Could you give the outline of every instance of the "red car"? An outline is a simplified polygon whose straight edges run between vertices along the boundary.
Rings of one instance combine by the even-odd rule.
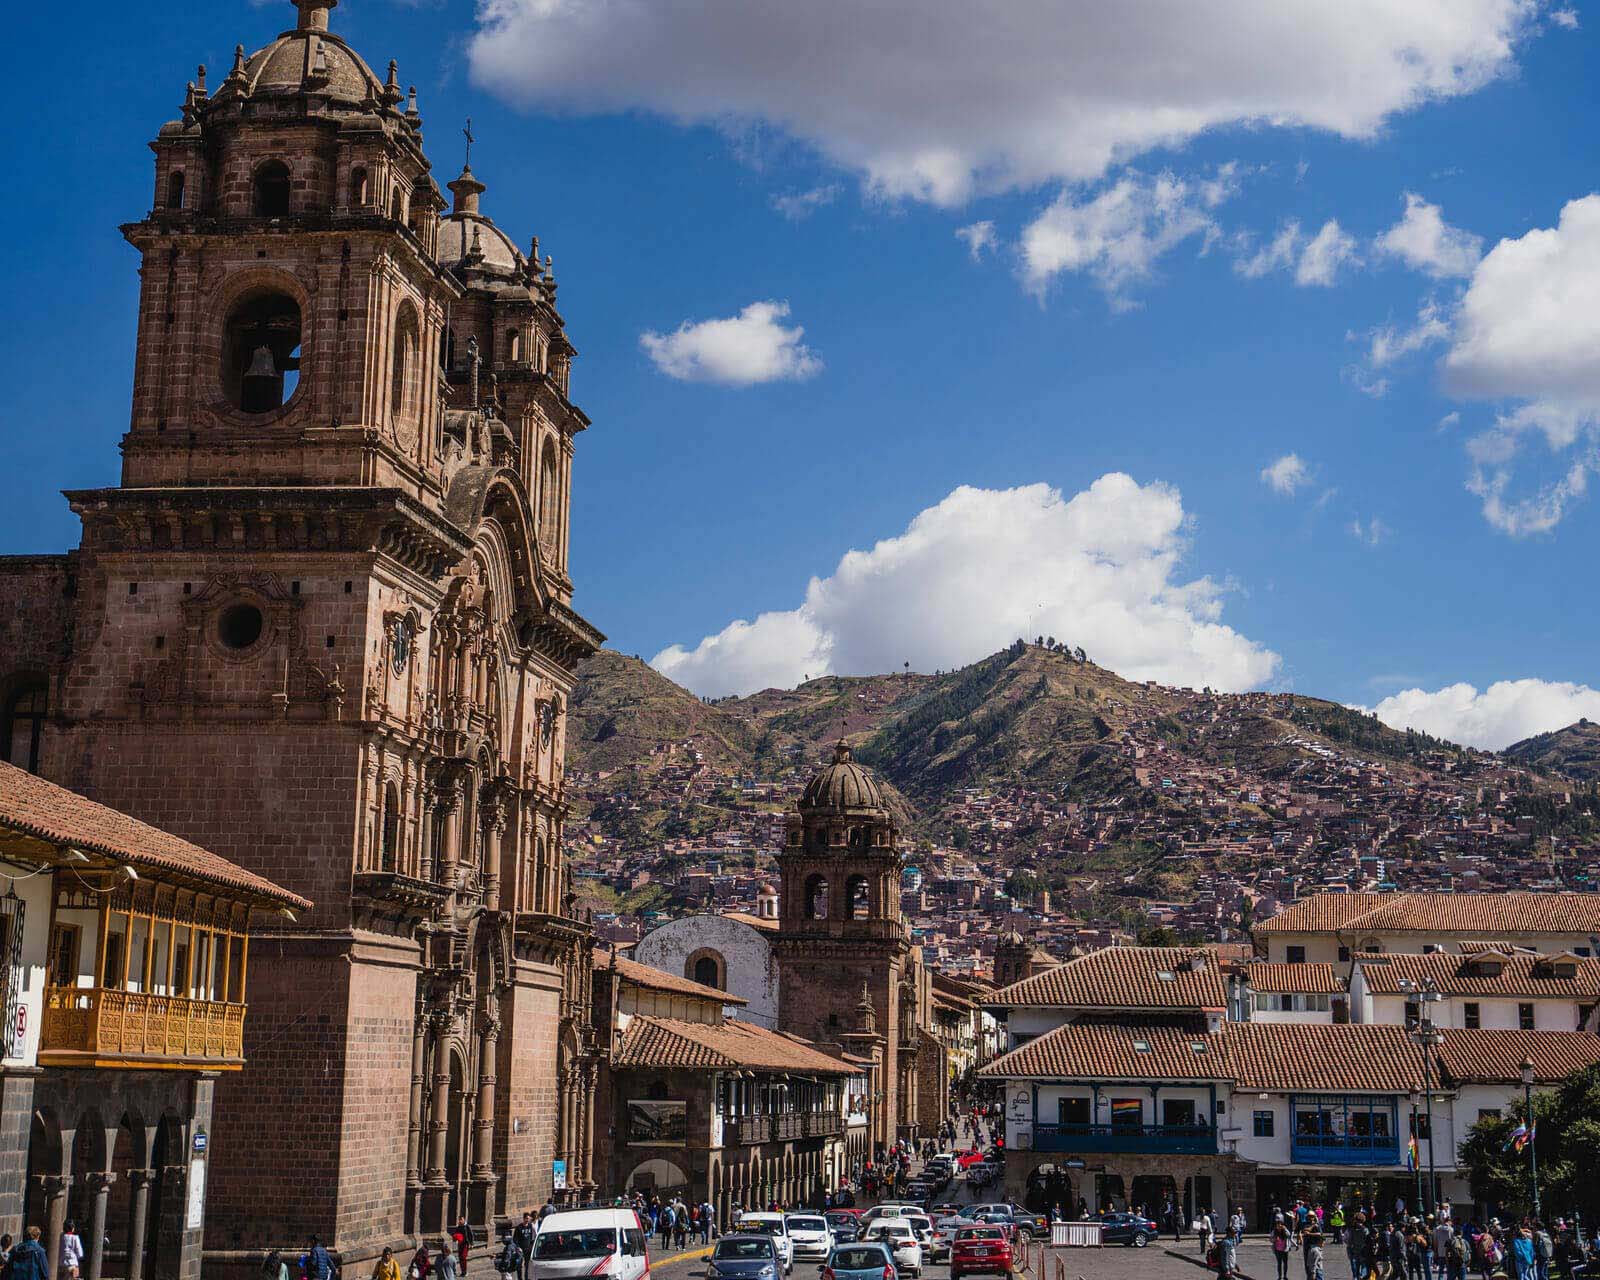
[[[959,1153],[956,1157],[956,1163],[960,1168],[965,1169],[984,1161],[985,1155],[975,1149]]]
[[[950,1280],[960,1280],[964,1276],[979,1274],[991,1274],[1002,1275],[1010,1273],[1014,1264],[1014,1252],[1007,1231],[998,1226],[981,1226],[961,1229],[957,1234],[953,1243],[950,1264]]]

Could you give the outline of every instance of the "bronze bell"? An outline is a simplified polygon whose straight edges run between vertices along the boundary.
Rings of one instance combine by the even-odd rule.
[[[245,380],[276,380],[278,373],[270,347],[262,346],[256,349],[252,357],[250,365],[244,375]]]

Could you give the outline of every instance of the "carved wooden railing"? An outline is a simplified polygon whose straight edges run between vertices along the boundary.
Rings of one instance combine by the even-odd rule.
[[[186,1062],[235,1063],[242,1060],[246,1005],[119,990],[54,986],[46,988],[40,1039],[40,1056],[69,1055],[69,1060],[163,1059]]]

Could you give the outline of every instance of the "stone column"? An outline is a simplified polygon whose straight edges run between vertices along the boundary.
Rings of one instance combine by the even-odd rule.
[[[407,1187],[413,1189],[421,1185],[422,1133],[423,1107],[425,1092],[426,1017],[419,1011],[415,1018],[413,1034],[411,1083],[409,1102],[407,1153]]]
[[[584,1122],[582,1129],[582,1159],[585,1183],[592,1187],[596,1185],[594,1173],[596,1088],[598,1072],[597,1065],[591,1061],[585,1065],[584,1076],[585,1085]]]
[[[88,1175],[88,1183],[93,1192],[86,1263],[84,1274],[85,1280],[101,1280],[104,1258],[105,1230],[110,1189],[116,1175],[111,1172],[98,1172]]]
[[[483,994],[483,1028],[478,1035],[478,1105],[472,1121],[472,1179],[475,1183],[477,1222],[494,1222],[494,1064],[499,1053],[499,1004],[492,991]]]
[[[460,850],[462,782],[459,772],[453,767],[440,781],[437,808],[444,817],[436,860],[438,882],[453,891],[457,887]]]
[[[432,1095],[428,1118],[428,1158],[425,1181],[432,1186],[446,1186],[446,1146],[448,1133],[449,1090],[450,1080],[448,1054],[445,1042],[451,1023],[448,1015],[436,1013],[432,1018],[433,1044],[433,1068]]]
[[[128,1249],[127,1280],[142,1280],[148,1227],[149,1190],[156,1173],[151,1168],[141,1168],[127,1171],[132,1191]]]
[[[46,1176],[39,1177],[39,1184],[46,1201],[46,1225],[44,1245],[48,1252],[49,1264],[48,1275],[50,1280],[56,1280],[59,1273],[60,1240],[64,1230],[68,1207],[68,1194],[73,1181],[70,1176]],[[64,1148],[70,1141],[70,1137],[64,1134],[62,1139]]]
[[[480,805],[483,821],[482,839],[484,843],[483,858],[485,873],[484,906],[487,911],[498,911],[500,906],[502,841],[507,822],[507,802],[501,787],[495,784],[484,789]]]

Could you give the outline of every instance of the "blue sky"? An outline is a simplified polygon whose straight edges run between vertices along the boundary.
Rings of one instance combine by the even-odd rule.
[[[1599,712],[1590,567],[1600,519],[1590,474],[1600,393],[1600,220],[1594,63],[1597,12],[1520,0],[1419,0],[1401,21],[1375,2],[1285,4],[1293,29],[1253,29],[1253,4],[1061,3],[787,5],[709,0],[343,2],[332,25],[381,71],[391,56],[417,89],[437,178],[454,177],[469,114],[486,210],[522,244],[534,232],[554,259],[562,308],[579,351],[573,392],[595,423],[577,442],[572,555],[578,606],[622,648],[713,694],[821,673],[968,662],[1020,633],[1052,632],[1139,678],[1311,692],[1487,746]],[[151,205],[152,137],[202,60],[220,81],[237,41],[255,49],[294,21],[289,3],[133,6],[88,2],[73,17],[35,5],[16,16],[0,89],[12,119],[13,197],[3,211],[12,283],[1,301],[11,464],[0,477],[0,549],[59,551],[78,539],[59,489],[114,483],[128,406],[138,262],[116,229]],[[972,34],[984,8],[999,33]]]

